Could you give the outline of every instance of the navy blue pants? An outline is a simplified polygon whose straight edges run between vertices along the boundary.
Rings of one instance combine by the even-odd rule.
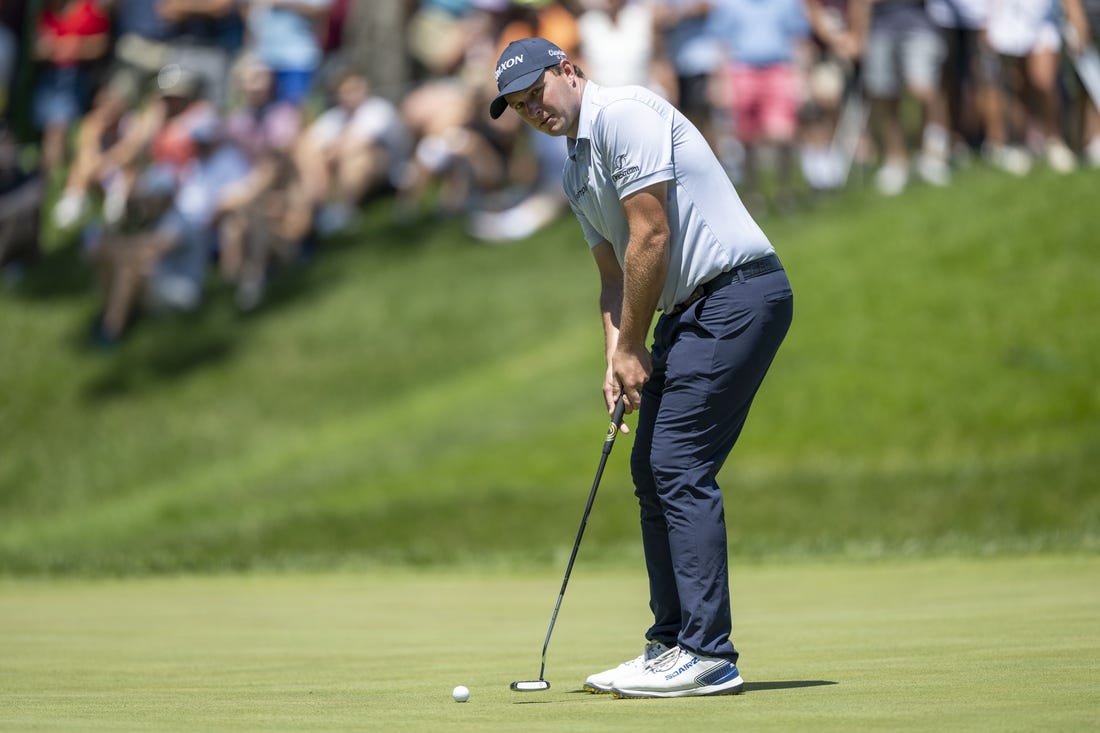
[[[656,326],[652,351],[653,373],[644,388],[631,459],[632,476],[640,506],[642,534],[654,623],[645,636],[694,653],[737,661],[738,654],[730,638],[731,626],[724,499],[715,478],[744,427],[751,403],[792,321],[793,295],[786,274],[782,271],[734,281],[678,313],[662,315]]]

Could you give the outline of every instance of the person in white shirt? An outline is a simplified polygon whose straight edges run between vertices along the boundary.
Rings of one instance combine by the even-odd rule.
[[[300,170],[310,200],[317,211],[316,228],[321,235],[339,231],[349,224],[355,209],[364,198],[373,193],[397,187],[410,152],[407,132],[395,106],[386,99],[372,94],[370,83],[364,74],[347,67],[335,75],[333,86],[334,105],[319,115],[308,128],[296,148],[295,161]]]
[[[489,110],[494,119],[510,107],[526,124],[547,135],[567,138],[568,157],[563,174],[565,192],[593,256],[601,279],[600,304],[607,362],[601,385],[609,413],[621,398],[628,413],[639,412],[630,468],[640,506],[642,535],[654,618],[642,656],[587,678],[585,689],[628,697],[675,697],[739,693],[744,688],[732,635],[723,495],[715,478],[742,430],[749,408],[790,326],[794,303],[790,283],[766,235],[751,217],[703,135],[682,113],[656,94],[640,86],[606,87],[589,80],[559,47],[541,38],[526,38],[508,45],[495,68],[498,93]],[[659,310],[651,349],[645,342]]]
[[[580,42],[580,54],[591,78],[604,85],[617,86],[634,84],[654,88],[652,71],[656,53],[654,16],[649,4],[640,0],[607,0],[601,4],[587,9],[578,17],[577,25]]]
[[[1061,105],[1058,82],[1061,60],[1062,42],[1058,27],[1060,10],[1077,30],[1076,38],[1087,38],[1087,26],[1081,0],[991,0],[986,36],[990,46],[999,56],[1004,83],[996,87],[999,93],[995,95],[997,115],[1008,121],[1006,128],[997,127],[990,131],[995,144],[1015,143],[1022,149],[1026,144],[1026,134],[1029,121],[1033,117],[1042,128],[1044,139],[1043,151],[1048,165],[1058,173],[1070,173],[1077,167],[1076,157],[1067,144],[1061,130]],[[1034,98],[1034,104],[1028,104],[1029,96]]]

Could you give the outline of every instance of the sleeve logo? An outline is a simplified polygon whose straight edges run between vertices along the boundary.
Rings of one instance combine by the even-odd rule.
[[[612,169],[612,180],[616,183],[623,179],[632,177],[640,171],[640,166],[636,165],[629,165],[628,154],[621,154],[615,157]]]

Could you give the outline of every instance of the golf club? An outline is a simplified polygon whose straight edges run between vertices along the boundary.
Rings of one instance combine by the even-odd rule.
[[[561,587],[549,624],[542,650],[540,673],[537,680],[511,682],[510,689],[514,691],[542,691],[550,688],[550,682],[544,679],[548,645],[565,592],[597,491],[605,465],[619,430],[625,410],[624,398],[620,396],[616,403],[608,430],[604,440],[600,460],[566,569]]]

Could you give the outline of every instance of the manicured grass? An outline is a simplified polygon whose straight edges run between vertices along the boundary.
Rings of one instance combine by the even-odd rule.
[[[208,306],[190,318],[142,320],[124,345],[105,354],[88,347],[86,331],[96,307],[94,288],[75,246],[56,247],[17,289],[0,293],[0,573],[122,573],[276,567],[327,568],[342,562],[429,564],[484,561],[545,564],[566,551],[595,466],[605,425],[598,392],[602,370],[595,267],[569,217],[524,243],[498,248],[470,241],[456,221],[394,227],[385,203],[367,210],[353,235],[325,243],[311,265],[283,279],[256,316],[235,316],[228,292],[214,284]],[[740,556],[877,555],[1096,550],[1100,545],[1100,386],[1100,343],[1093,170],[1061,178],[1042,170],[1022,181],[975,167],[946,189],[916,188],[889,201],[858,188],[795,217],[765,221],[797,290],[795,323],[721,480],[728,496],[733,553]],[[586,547],[597,557],[634,556],[638,521],[626,468],[628,437],[612,456]]]
[[[1081,731],[1094,727],[1100,699],[1097,676],[1100,559],[1049,556],[1040,558],[900,560],[854,563],[733,564],[735,634],[748,691],[741,696],[706,699],[621,701],[578,691],[585,676],[638,652],[647,619],[641,569],[592,569],[583,556],[569,588],[550,647],[546,693],[510,693],[509,681],[536,677],[542,640],[561,574],[518,575],[509,571],[397,571],[111,580],[6,580],[0,588],[0,730],[163,730],[596,731],[730,729],[760,731]],[[452,703],[449,692],[459,683],[473,691],[467,704]]]

